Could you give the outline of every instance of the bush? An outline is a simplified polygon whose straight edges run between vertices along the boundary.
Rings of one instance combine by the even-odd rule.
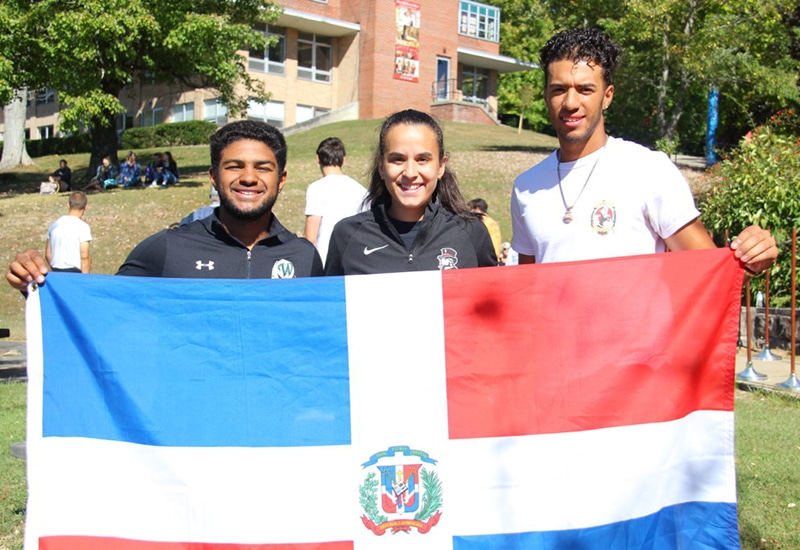
[[[195,120],[178,123],[167,123],[149,127],[132,128],[124,131],[122,135],[122,149],[128,149],[133,150],[151,148],[163,148],[172,146],[193,145],[203,145],[208,144],[210,136],[217,130],[217,125],[212,122]]]
[[[31,157],[39,157],[51,155],[61,155],[87,153],[91,152],[91,136],[87,133],[81,133],[63,137],[50,138],[34,140],[26,140],[26,150]]]
[[[800,142],[795,134],[797,125],[786,124],[786,115],[771,120],[779,123],[761,127],[742,140],[730,156],[711,169],[705,179],[704,191],[699,195],[699,207],[703,213],[702,220],[708,229],[714,232],[717,245],[723,245],[725,230],[731,238],[746,227],[753,224],[770,229],[777,240],[780,252],[778,261],[770,270],[771,307],[789,306],[791,295],[791,230],[800,224],[800,165]],[[753,279],[751,287],[753,293],[765,287],[763,278]]]

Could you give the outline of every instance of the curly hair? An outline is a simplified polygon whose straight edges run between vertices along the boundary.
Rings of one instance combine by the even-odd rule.
[[[407,109],[389,115],[384,121],[380,129],[378,143],[373,158],[370,171],[370,181],[367,195],[364,201],[365,205],[374,205],[382,202],[389,203],[390,197],[386,184],[380,174],[380,167],[384,160],[387,133],[398,124],[426,126],[435,133],[438,149],[438,161],[445,161],[445,153],[443,131],[439,123],[429,114],[411,109]],[[446,163],[444,172],[431,198],[434,203],[437,199],[443,207],[460,216],[470,219],[474,217],[469,210],[459,188],[456,176]]]
[[[585,29],[577,28],[560,32],[551,38],[540,51],[540,66],[544,70],[546,82],[548,77],[548,67],[552,62],[569,59],[576,63],[581,61],[602,67],[604,81],[606,85],[612,84],[613,74],[617,68],[622,56],[623,50],[603,31],[596,28]]]
[[[252,120],[239,120],[227,124],[216,131],[210,138],[211,166],[212,170],[217,174],[222,156],[223,149],[235,142],[245,139],[260,141],[269,147],[275,155],[279,174],[284,172],[287,160],[287,145],[283,134],[276,128],[268,123]]]

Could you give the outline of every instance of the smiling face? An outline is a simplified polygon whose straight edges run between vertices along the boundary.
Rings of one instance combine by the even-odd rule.
[[[605,85],[602,66],[581,61],[576,63],[569,58],[551,62],[547,69],[547,83],[545,91],[545,99],[551,121],[558,137],[561,148],[561,161],[572,161],[596,151],[604,145],[606,140],[603,112],[611,102],[614,89],[613,85]]]
[[[222,150],[218,169],[210,171],[213,186],[217,189],[220,201],[220,215],[224,218],[241,221],[254,220],[270,214],[279,193],[286,181],[286,172],[279,172],[278,163],[273,150],[260,140],[242,139],[231,143]]]
[[[388,212],[391,217],[401,221],[417,221],[423,218],[425,209],[437,187],[437,183],[445,169],[446,158],[440,159],[440,152],[435,132],[429,126],[414,124],[397,124],[390,129],[386,135],[382,161],[378,169],[388,192],[392,200]]]

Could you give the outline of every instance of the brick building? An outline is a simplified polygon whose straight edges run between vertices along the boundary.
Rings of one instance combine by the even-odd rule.
[[[276,44],[265,51],[248,52],[248,67],[252,76],[264,81],[272,96],[268,103],[250,102],[248,118],[264,120],[289,130],[311,124],[351,119],[381,118],[401,108],[413,108],[433,113],[438,118],[492,124],[497,123],[497,81],[500,73],[531,69],[531,65],[499,54],[500,9],[471,0],[282,0],[283,13],[274,25],[256,23],[254,27],[279,39]],[[118,129],[197,119],[226,123],[228,117],[226,109],[210,91],[136,82],[119,95],[127,113],[118,119]],[[57,97],[50,90],[30,95],[25,137],[36,139],[59,135]]]

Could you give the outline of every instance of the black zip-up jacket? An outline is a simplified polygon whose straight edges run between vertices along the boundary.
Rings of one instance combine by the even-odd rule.
[[[117,275],[152,277],[220,279],[256,279],[319,276],[323,274],[322,262],[315,248],[309,241],[297,237],[282,226],[274,214],[269,229],[269,236],[255,244],[251,250],[227,232],[215,214],[208,217],[171,229],[164,230],[147,238],[135,247],[118,271]]]
[[[368,211],[343,219],[334,227],[325,264],[325,275],[342,275],[456,269],[498,265],[488,230],[478,218],[468,220],[456,215],[437,204],[431,203],[427,207],[416,237],[410,249],[406,247],[396,229],[389,219],[384,204],[375,205]]]

